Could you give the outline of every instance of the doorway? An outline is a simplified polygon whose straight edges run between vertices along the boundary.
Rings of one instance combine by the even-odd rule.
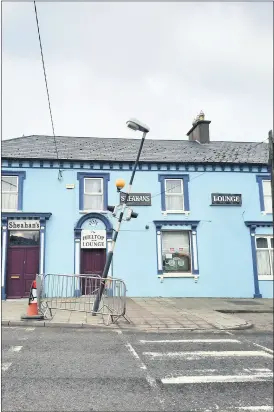
[[[98,277],[102,275],[104,267],[106,260],[106,249],[81,249],[81,275],[92,275]],[[88,295],[93,294],[97,290],[99,286],[99,282],[95,279],[82,279],[81,285],[82,295]]]
[[[39,272],[40,231],[9,231],[8,241],[7,262],[7,298],[23,298],[29,296],[32,281],[35,280],[36,276]]]

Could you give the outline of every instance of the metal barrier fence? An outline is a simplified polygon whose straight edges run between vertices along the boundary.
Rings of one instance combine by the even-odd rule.
[[[102,282],[105,282],[105,287],[100,304],[99,309],[97,313],[103,315],[107,315],[108,319],[107,324],[116,322],[121,317],[125,318],[126,308],[126,284],[120,279],[110,277],[103,280],[100,276],[94,275],[82,275],[54,274],[41,274],[36,276],[37,290],[37,300],[39,311],[46,318],[52,318],[52,310],[63,310],[93,313],[93,307],[95,299]]]

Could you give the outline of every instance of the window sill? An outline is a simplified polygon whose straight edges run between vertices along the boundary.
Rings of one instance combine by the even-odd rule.
[[[264,215],[272,215],[272,211],[262,211],[261,214]]]
[[[166,210],[168,211],[162,211],[163,216],[164,215],[171,214],[182,214],[189,215],[190,213],[190,211],[182,211],[184,210],[180,211],[175,211],[177,210],[172,211]]]
[[[79,213],[82,214],[96,213],[105,214],[109,212],[106,210],[79,210]]]
[[[14,209],[2,209],[2,211],[0,212],[4,213],[2,212],[6,213],[10,212],[13,213],[22,212],[22,210]]]
[[[163,273],[162,275],[158,275],[158,278],[198,278],[199,276],[200,275],[195,275],[191,273]]]
[[[258,280],[261,281],[273,281],[274,279],[274,277],[273,276],[269,276],[265,275],[266,276],[258,276]]]

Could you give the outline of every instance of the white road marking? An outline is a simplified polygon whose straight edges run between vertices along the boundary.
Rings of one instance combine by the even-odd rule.
[[[29,327],[24,330],[26,331],[33,331],[36,329],[33,327]]]
[[[22,348],[22,346],[13,346],[9,349],[14,352],[19,352]]]
[[[223,382],[225,383],[244,382],[261,381],[268,380],[273,377],[273,373],[260,373],[253,375],[219,375],[197,376],[181,376],[161,379],[162,384],[185,384],[206,383],[212,383],[219,382],[217,383]]]
[[[129,351],[137,361],[138,364],[140,369],[144,370],[148,370],[147,369],[146,365],[142,362],[139,356],[135,350],[129,342],[127,342],[125,346],[126,346]],[[151,376],[147,373],[146,374],[146,379],[150,386],[154,388],[156,388],[157,387],[156,380]]]
[[[241,410],[256,411],[273,411],[273,406],[247,406],[245,407],[236,407],[236,408]]]
[[[142,344],[149,343],[237,343],[241,344],[241,342],[239,340],[235,339],[184,339],[182,340],[140,340],[140,343],[144,343]]]
[[[207,357],[218,357],[216,358],[223,357],[265,357],[272,358],[271,355],[263,351],[195,351],[191,352],[168,352],[164,353],[152,352],[143,352],[143,356],[148,356],[154,359],[157,358],[185,358],[189,360],[202,358]]]
[[[267,368],[245,368],[242,370],[249,372],[271,372],[271,369]]]
[[[261,348],[265,351],[272,354],[274,353],[274,351],[268,348],[263,346],[256,343],[253,343],[253,345]]]
[[[13,363],[2,363],[1,368],[1,369],[3,372],[7,371],[12,364]]]

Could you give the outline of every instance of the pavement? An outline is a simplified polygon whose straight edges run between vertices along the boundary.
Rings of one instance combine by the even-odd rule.
[[[72,412],[109,411],[181,411],[188,412],[273,411],[273,333],[258,333],[251,329],[244,331],[172,331],[168,334],[161,332],[132,331],[119,329],[99,328],[54,328],[2,326],[2,411]]]
[[[102,315],[92,316],[91,314],[82,312],[54,310],[52,319],[46,319],[42,321],[21,321],[21,316],[26,313],[28,299],[12,300],[2,301],[2,325],[17,326],[25,326],[31,324],[37,326],[54,327],[99,327],[106,326],[110,328],[126,330],[166,331],[177,330],[240,330],[250,328],[254,325],[251,320],[247,319],[246,314],[273,314],[273,299],[235,299],[203,298],[160,298],[127,298],[126,307],[126,318],[120,318],[116,324],[110,324],[110,319],[108,315]]]

